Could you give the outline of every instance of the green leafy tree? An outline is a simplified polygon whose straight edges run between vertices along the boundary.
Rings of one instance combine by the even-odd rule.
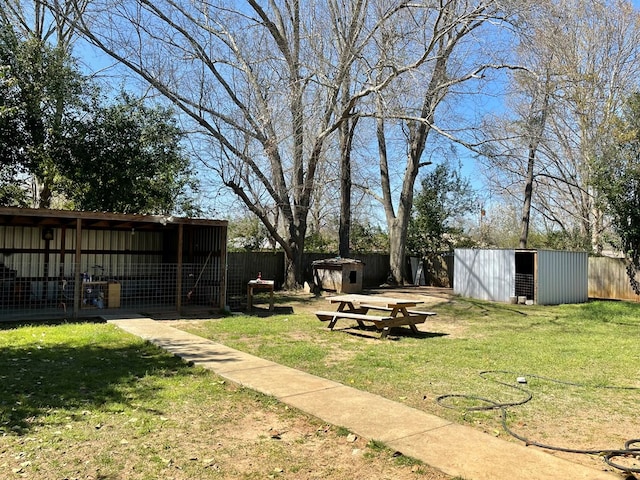
[[[0,24],[0,205],[50,208],[55,198],[59,199],[57,207],[130,213],[195,215],[200,213],[193,199],[199,185],[190,170],[190,161],[181,147],[183,133],[178,127],[172,111],[159,107],[148,107],[141,101],[124,94],[113,104],[105,106],[100,100],[98,86],[82,74],[66,48],[50,46],[42,37],[28,31],[18,31],[5,21]]]
[[[351,250],[360,253],[366,253],[389,252],[389,241],[388,234],[379,226],[361,222],[354,222],[351,226],[350,236]]]
[[[57,156],[54,146],[62,135],[64,110],[76,108],[84,80],[62,49],[49,46],[35,36],[24,37],[7,24],[1,23],[0,30],[0,154],[3,161],[1,174],[5,182],[2,187],[4,204],[26,204],[26,193],[16,185],[21,181],[31,179],[37,186],[37,197],[31,201],[35,206],[49,207],[59,175],[58,165],[65,160]]]
[[[0,68],[0,206],[26,206],[28,202],[26,191],[17,185],[15,179],[19,177],[20,169],[19,165],[20,149],[23,143],[22,129],[20,127],[20,109],[15,87],[17,81],[11,75],[9,66],[3,64]]]
[[[425,255],[426,253],[450,250],[457,242],[461,241],[464,230],[461,226],[461,218],[473,210],[477,202],[476,196],[468,180],[461,176],[460,167],[454,168],[444,162],[438,165],[421,180],[421,189],[416,195],[413,206],[412,215],[409,223],[407,239],[407,248],[409,252]]]
[[[640,93],[635,93],[628,99],[625,111],[620,120],[617,130],[618,145],[613,153],[598,164],[598,185],[605,195],[609,214],[611,215],[614,228],[620,239],[620,246],[629,261],[627,271],[630,279],[630,283],[636,294],[640,295],[640,283],[637,279],[637,273],[640,268]]]
[[[197,192],[197,182],[190,169],[190,162],[180,143],[184,134],[178,126],[171,110],[159,106],[148,107],[141,101],[123,93],[114,105],[103,107],[94,104],[88,114],[70,120],[68,129],[69,135],[60,145],[68,159],[61,167],[65,177],[64,191],[76,208],[84,210],[101,210],[121,213],[164,214],[178,213],[190,216],[199,212],[188,192]]]
[[[305,251],[315,253],[331,253],[335,252],[337,248],[335,239],[332,237],[335,237],[328,232],[317,231],[313,231],[305,238]]]
[[[230,220],[229,225],[229,233],[228,231],[230,249],[240,251],[258,251],[265,247],[268,239],[268,231],[256,216],[252,215],[245,215],[240,217]]]

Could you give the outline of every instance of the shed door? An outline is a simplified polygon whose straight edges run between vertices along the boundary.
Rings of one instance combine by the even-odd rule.
[[[516,297],[523,296],[530,300],[535,300],[535,252],[515,252],[515,293]]]

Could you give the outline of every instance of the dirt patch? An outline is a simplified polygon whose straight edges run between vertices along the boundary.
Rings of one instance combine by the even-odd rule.
[[[178,480],[235,479],[305,479],[341,480],[345,478],[416,480],[445,480],[451,478],[436,470],[371,444],[367,440],[290,409],[282,404],[232,385],[223,385],[227,392],[213,403],[188,398],[176,400],[168,412],[115,412],[93,414],[88,412],[76,418],[68,418],[64,425],[52,425],[43,420],[35,432],[25,436],[4,433],[0,446],[0,477],[7,480],[25,478],[41,480],[133,480],[155,478]]]

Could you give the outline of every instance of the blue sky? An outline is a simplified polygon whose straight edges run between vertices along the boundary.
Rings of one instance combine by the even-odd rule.
[[[75,54],[87,65],[87,71],[99,72],[105,82],[110,84],[116,90],[120,88],[126,82],[117,75],[125,70],[121,68],[114,68],[115,62],[109,57],[97,50],[87,45],[78,44]],[[484,199],[485,203],[490,203],[484,184],[484,179],[480,174],[474,158],[474,154],[465,151],[463,147],[458,147],[459,154],[463,173],[472,183],[479,193],[485,195]],[[631,0],[636,9],[640,9],[640,0]],[[127,86],[133,85],[127,82]]]

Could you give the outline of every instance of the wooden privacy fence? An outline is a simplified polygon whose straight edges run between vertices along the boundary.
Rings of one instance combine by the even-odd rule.
[[[276,288],[280,288],[284,282],[285,274],[284,268],[285,262],[284,252],[229,252],[227,259],[228,270],[227,279],[230,290],[241,292],[245,289],[248,281],[256,278],[259,271],[264,279],[276,280]],[[349,258],[360,260],[364,263],[364,283],[368,286],[380,285],[386,280],[389,269],[389,256],[385,254],[367,254],[361,255],[355,254]],[[310,283],[313,281],[312,263],[317,260],[336,257],[331,254],[324,254],[306,253],[304,257],[304,280]]]
[[[590,298],[613,299],[639,301],[640,298],[631,288],[626,270],[626,261],[620,258],[600,257],[589,257],[589,269],[588,294]]]
[[[281,288],[284,281],[284,256],[283,252],[269,253],[245,252],[238,253],[228,253],[228,277],[227,281],[229,296],[245,296],[247,282],[261,272],[263,277],[276,280],[276,288]],[[640,297],[631,289],[626,271],[626,264],[624,259],[605,257],[590,257],[588,261],[588,297],[593,298],[640,301]],[[426,285],[444,287],[453,287],[453,255],[439,254],[423,259]],[[360,260],[364,263],[363,283],[365,287],[381,285],[386,281],[389,268],[389,257],[385,254],[354,254],[352,258]],[[305,280],[312,282],[312,261],[335,257],[329,254],[305,254]]]
[[[425,274],[425,283],[429,286],[449,288],[453,288],[454,269],[453,264],[454,260],[454,256],[452,252],[447,252],[445,253],[435,253],[427,255],[423,259],[423,266]]]
[[[176,281],[181,278],[183,306],[217,305],[221,298],[226,298],[227,305],[234,309],[246,305],[248,281],[256,278],[259,272],[264,280],[274,280],[276,290],[281,289],[285,278],[285,261],[283,252],[254,252],[240,253],[230,252],[215,263],[206,256],[195,257],[195,262],[181,264],[182,276],[177,275],[178,265],[174,263],[129,263],[111,261],[111,268],[101,272],[93,273],[99,260],[90,252],[81,269],[93,274],[93,278],[83,285],[80,301],[83,314],[94,308],[123,309],[176,308]],[[71,311],[76,290],[73,278],[62,277],[63,281],[57,276],[58,266],[49,264],[50,270],[57,273],[45,282],[42,275],[42,254],[30,254],[31,262],[19,258],[25,254],[14,253],[7,256],[5,248],[4,258],[5,264],[0,266],[0,321],[5,317],[13,318],[20,312],[26,314]],[[636,295],[630,287],[624,260],[601,257],[589,258],[588,275],[588,297],[593,298],[639,301],[640,297]],[[427,286],[448,287],[452,286],[453,256],[437,255],[422,261]],[[362,283],[365,288],[378,287],[386,282],[390,258],[384,254],[355,255],[351,257],[364,262]],[[312,261],[336,257],[328,254],[306,254],[304,261],[305,281],[313,283]],[[76,269],[70,261],[66,266],[71,272]],[[135,239],[146,237],[142,232],[135,235]]]
[[[250,280],[256,279],[259,271],[263,279],[274,280],[276,289],[281,289],[285,279],[285,257],[283,252],[228,252],[227,257],[227,300],[230,307],[234,308],[246,301],[247,285]],[[363,277],[363,284],[368,287],[377,286],[385,282],[389,269],[389,256],[384,254],[369,254],[361,255],[355,254],[350,257],[364,262]],[[309,284],[313,283],[312,261],[336,257],[335,254],[319,254],[309,253],[304,255],[304,278]]]

